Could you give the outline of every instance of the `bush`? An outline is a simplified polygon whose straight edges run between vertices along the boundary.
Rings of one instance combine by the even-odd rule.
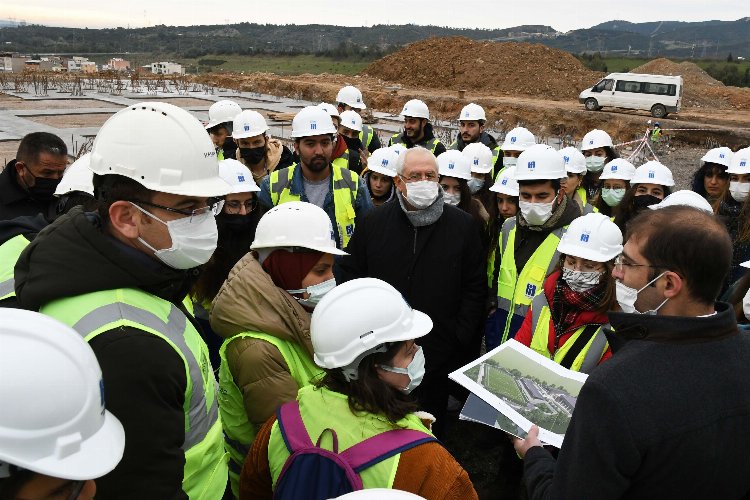
[[[227,62],[228,61],[221,59],[217,59],[205,58],[197,61],[200,66],[219,66]]]

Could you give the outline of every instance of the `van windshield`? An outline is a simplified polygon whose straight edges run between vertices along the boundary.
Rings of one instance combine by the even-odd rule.
[[[601,92],[605,90],[612,90],[613,83],[613,79],[603,79],[592,88],[592,91],[597,92]]]

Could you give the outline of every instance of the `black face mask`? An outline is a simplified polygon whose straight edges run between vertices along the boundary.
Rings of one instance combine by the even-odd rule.
[[[346,136],[343,136],[348,148],[351,152],[357,152],[363,148],[361,140],[357,137],[354,138]]]
[[[266,149],[264,145],[260,147],[252,148],[239,148],[241,158],[245,160],[251,164],[258,164],[264,159],[266,154]]]
[[[217,227],[220,233],[226,231],[240,233],[245,233],[250,231],[254,225],[257,225],[257,217],[253,217],[254,213],[244,215],[238,214],[230,214],[222,213],[216,217]]]
[[[34,176],[34,186],[27,189],[33,199],[44,201],[53,199],[55,191],[62,179],[52,179]]]
[[[633,203],[636,208],[640,210],[659,203],[663,200],[655,196],[648,194],[644,195],[638,195],[633,198]]]

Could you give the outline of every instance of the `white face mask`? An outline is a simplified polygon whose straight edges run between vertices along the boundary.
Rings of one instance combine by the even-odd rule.
[[[192,216],[187,216],[173,221],[164,221],[134,203],[130,203],[144,213],[167,226],[172,243],[172,248],[158,250],[138,236],[138,241],[154,252],[155,256],[169,267],[176,269],[190,269],[205,264],[212,256],[217,246],[218,236],[218,231],[214,214],[210,209],[200,214]]]
[[[562,272],[562,278],[574,292],[584,292],[594,287],[599,284],[603,272],[599,271],[579,271],[563,267]]]
[[[468,186],[470,190],[471,194],[475,194],[480,190],[481,190],[484,185],[484,179],[476,178],[473,177],[467,181]]]
[[[739,202],[744,202],[747,198],[750,191],[750,182],[730,182],[729,188],[730,194],[735,201]]]
[[[503,157],[503,167],[513,167],[517,165],[517,162],[518,158],[516,157],[511,157],[507,156],[509,157]]]
[[[638,290],[627,286],[618,280],[616,280],[616,298],[619,305],[623,312],[628,313],[633,313],[647,315],[656,315],[658,311],[670,298],[665,299],[657,308],[648,311],[640,312],[635,307],[635,303],[640,292],[663,276],[668,271],[665,271],[659,275]]]
[[[419,210],[425,209],[433,203],[437,199],[439,191],[439,185],[437,182],[433,181],[422,180],[422,181],[411,182],[406,184],[406,188],[407,192],[405,198],[413,207]]]
[[[589,172],[598,172],[602,171],[606,160],[606,158],[592,155],[585,158],[586,163],[586,167]]]
[[[293,290],[287,290],[291,295],[300,294],[307,292],[309,295],[308,299],[294,297],[300,304],[314,310],[315,307],[326,294],[335,288],[336,284],[335,278],[331,279],[323,282],[303,289]]]
[[[547,203],[532,203],[521,200],[519,202],[519,208],[523,217],[530,226],[536,226],[543,225],[552,216],[554,201]]]
[[[443,201],[447,204],[451,205],[456,206],[460,203],[461,199],[461,195],[460,193],[454,194],[450,194],[446,192],[444,192],[443,197]]]
[[[618,206],[625,194],[626,190],[623,188],[613,189],[603,188],[601,194],[602,198],[607,205],[611,207]]]
[[[404,392],[408,394],[412,392],[421,382],[425,373],[425,358],[421,346],[417,346],[417,350],[413,358],[406,368],[394,367],[380,365],[381,369],[394,373],[405,374],[409,377],[410,381],[406,387],[401,389]]]

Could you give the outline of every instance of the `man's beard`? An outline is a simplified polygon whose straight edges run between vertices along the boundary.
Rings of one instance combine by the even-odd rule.
[[[328,166],[328,162],[326,158],[322,156],[314,156],[306,165],[311,171],[316,172],[320,172],[324,170]]]

